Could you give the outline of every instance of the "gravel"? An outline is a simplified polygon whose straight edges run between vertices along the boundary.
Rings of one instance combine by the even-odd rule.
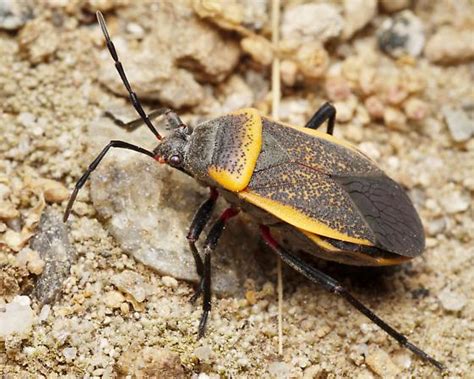
[[[63,187],[70,190],[92,159],[110,139],[119,138],[153,149],[155,141],[145,128],[127,135],[101,116],[108,109],[128,120],[137,117],[126,98],[91,12],[98,6],[103,10],[123,64],[147,111],[165,104],[177,106],[184,120],[193,124],[249,102],[268,115],[271,101],[268,46],[270,9],[265,4],[209,1],[165,5],[103,1],[37,3],[29,18],[23,18],[16,31],[0,33],[0,325],[0,374],[13,377],[61,376],[82,377],[145,376],[158,372],[169,377],[330,377],[441,377],[438,371],[398,345],[347,303],[284,267],[283,354],[278,355],[275,259],[260,243],[252,221],[243,215],[231,221],[215,254],[214,276],[224,278],[225,288],[214,300],[206,337],[197,341],[200,304],[189,305],[196,277],[184,236],[196,206],[207,198],[207,190],[153,162],[122,151],[110,154],[80,193],[67,227],[69,242],[76,258],[68,260],[55,285],[62,290],[54,303],[44,305],[31,295],[38,290],[38,276],[48,274],[48,264],[58,261],[35,254],[31,239],[42,235],[40,217],[53,211],[60,217],[66,205]],[[473,190],[474,146],[472,135],[457,142],[442,105],[469,113],[469,104],[474,104],[471,49],[466,44],[473,7],[470,2],[456,2],[456,17],[450,17],[443,1],[426,8],[410,1],[382,2],[372,19],[347,40],[343,32],[351,19],[337,3],[308,4],[312,29],[307,27],[306,4],[291,2],[283,4],[282,29],[290,32],[282,36],[281,56],[284,79],[281,119],[301,126],[323,102],[333,98],[341,112],[334,133],[364,148],[413,198],[427,231],[427,246],[423,256],[394,269],[359,269],[321,262],[314,263],[343,282],[353,294],[416,344],[447,365],[446,377],[467,377],[471,374],[474,313],[472,269],[474,252]],[[398,18],[398,14],[381,12],[409,11],[421,21],[428,42],[421,54],[404,44],[401,55],[394,58],[378,50],[377,29],[388,18]],[[419,41],[420,28],[408,29],[407,40]],[[170,271],[152,265],[143,258],[144,253]],[[326,18],[313,11],[315,6],[326,8]],[[245,52],[240,45],[242,38],[252,38]],[[301,17],[287,17],[298,7]],[[267,49],[258,55],[257,42]],[[184,261],[167,263],[167,257]]]

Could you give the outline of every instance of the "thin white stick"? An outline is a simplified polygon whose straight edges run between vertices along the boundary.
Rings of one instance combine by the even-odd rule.
[[[280,17],[280,0],[272,0],[272,42],[274,51],[274,55],[272,65],[272,115],[273,119],[278,120],[281,95],[280,68],[280,60],[278,56],[279,31]],[[277,278],[278,300],[278,351],[279,355],[283,355],[283,332],[282,328],[283,298],[283,283],[281,259],[277,256]]]

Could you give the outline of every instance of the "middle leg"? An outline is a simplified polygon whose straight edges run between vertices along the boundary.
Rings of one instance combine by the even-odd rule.
[[[203,312],[200,321],[198,331],[198,339],[204,336],[206,325],[211,307],[211,253],[215,250],[217,243],[225,228],[227,221],[239,213],[238,209],[230,207],[226,209],[212,227],[206,239],[204,246],[204,268],[202,280],[203,298]]]
[[[215,188],[211,187],[209,198],[203,203],[201,205],[194,216],[188,233],[186,237],[188,241],[195,263],[197,273],[200,279],[199,284],[194,294],[189,301],[194,302],[202,292],[204,268],[204,264],[196,246],[196,243],[204,228],[208,223],[214,209],[219,194]]]

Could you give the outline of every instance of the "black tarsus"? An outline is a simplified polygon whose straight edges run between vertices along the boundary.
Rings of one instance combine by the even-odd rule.
[[[66,222],[69,216],[77,195],[79,191],[83,186],[92,172],[95,170],[110,148],[121,148],[130,150],[141,153],[154,158],[154,153],[135,145],[123,141],[115,140],[111,140],[108,145],[104,147],[88,168],[77,182],[68,202],[63,218],[63,222]]]
[[[96,15],[99,23],[103,34],[105,38],[107,47],[115,63],[115,66],[119,74],[126,89],[129,94],[130,100],[135,109],[140,116],[143,121],[154,135],[160,140],[162,139],[161,135],[158,132],[146,114],[136,94],[132,89],[128,80],[121,62],[120,61],[114,45],[109,35],[104,18],[101,12],[97,10]]]
[[[159,108],[150,112],[147,116],[150,120],[154,119],[162,115],[165,116],[171,128],[186,127],[179,117],[176,112],[169,108],[163,107],[164,108]],[[136,119],[129,122],[125,122],[118,118],[112,113],[108,111],[105,111],[105,116],[109,117],[118,126],[124,129],[129,132],[131,132],[135,130],[139,127],[145,124],[145,121],[141,118]]]
[[[200,255],[196,247],[196,243],[204,228],[208,223],[213,211],[219,194],[215,188],[211,187],[210,190],[210,194],[208,199],[200,205],[194,216],[188,233],[187,238],[195,263],[197,275],[202,279],[204,274],[204,264]],[[193,296],[191,297],[190,302],[194,303],[201,294],[203,289],[203,282],[201,279],[200,282]]]
[[[334,130],[335,122],[336,110],[334,106],[327,102],[320,107],[307,123],[304,128],[308,128],[316,130],[328,119],[327,130],[327,134],[332,135]]]
[[[211,309],[211,254],[215,249],[228,220],[239,213],[238,209],[230,207],[225,210],[224,211],[219,218],[213,225],[207,236],[204,246],[204,260],[203,275],[201,279],[203,295],[203,310],[198,329],[198,339],[204,336],[209,313]]]
[[[268,227],[261,225],[260,229],[262,237],[265,242],[275,253],[279,255],[282,260],[294,269],[305,276],[314,283],[321,285],[328,291],[339,295],[345,299],[359,311],[362,313],[403,346],[411,351],[423,359],[428,361],[440,370],[445,369],[444,365],[408,341],[406,337],[389,325],[354,297],[337,281],[331,277],[310,265],[300,258],[284,250],[272,236]]]

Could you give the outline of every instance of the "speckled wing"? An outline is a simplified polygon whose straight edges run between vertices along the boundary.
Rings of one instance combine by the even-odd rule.
[[[344,241],[377,247],[402,256],[412,257],[421,254],[424,247],[424,235],[420,220],[409,198],[400,186],[388,177],[369,159],[348,143],[314,130],[302,129],[275,123],[267,119],[263,119],[263,147],[254,172],[248,187],[239,196],[290,224],[312,233]]]

